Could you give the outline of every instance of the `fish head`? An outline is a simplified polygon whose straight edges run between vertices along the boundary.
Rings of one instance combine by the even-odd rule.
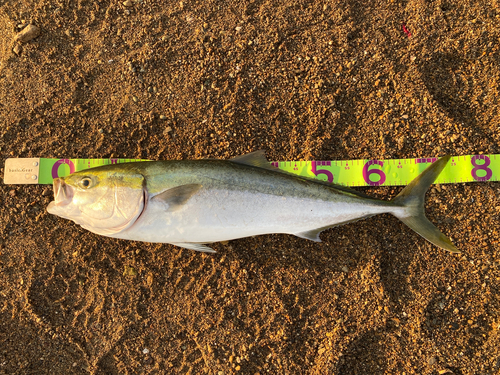
[[[68,219],[95,233],[106,235],[112,235],[120,232],[133,225],[145,208],[147,197],[144,177],[136,173],[127,173],[105,168],[90,170],[77,172],[63,178],[57,178],[53,180],[54,194],[54,201],[49,204],[47,211],[52,214]]]

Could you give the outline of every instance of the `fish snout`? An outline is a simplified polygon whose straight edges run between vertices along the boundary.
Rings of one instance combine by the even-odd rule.
[[[62,206],[66,205],[70,203],[73,197],[73,190],[70,186],[66,184],[62,178],[56,178],[53,180],[54,196],[54,202],[56,206]]]

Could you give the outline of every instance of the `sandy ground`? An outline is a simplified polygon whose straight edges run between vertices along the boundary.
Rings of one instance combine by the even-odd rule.
[[[500,19],[498,1],[300,1],[23,0],[0,0],[0,166],[9,157],[130,157],[156,159],[226,158],[264,148],[270,160],[339,160],[363,158],[400,158],[499,153]],[[0,374],[500,374],[500,261],[499,242],[500,187],[497,182],[446,185],[428,192],[427,216],[452,238],[463,253],[454,256],[431,245],[388,214],[323,232],[320,244],[286,235],[270,235],[216,244],[217,255],[202,254],[168,245],[156,245],[103,238],[44,211],[52,198],[51,186],[0,186]],[[41,29],[37,38],[22,44],[13,41],[17,33],[29,22]],[[382,199],[396,196],[400,187],[359,189]]]

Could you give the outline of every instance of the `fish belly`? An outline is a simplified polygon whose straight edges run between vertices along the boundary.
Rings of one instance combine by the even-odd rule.
[[[296,234],[315,229],[337,225],[367,216],[391,211],[386,206],[368,204],[359,199],[349,201],[338,199],[327,201],[306,197],[288,197],[256,192],[232,190],[203,189],[192,197],[180,208],[171,213],[168,206],[160,200],[150,199],[145,210],[137,222],[125,231],[117,234],[112,237],[149,242],[174,243],[190,242],[197,243],[210,243],[263,234],[278,233]]]

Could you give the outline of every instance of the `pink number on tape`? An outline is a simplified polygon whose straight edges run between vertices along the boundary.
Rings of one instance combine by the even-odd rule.
[[[383,166],[383,162],[382,161],[374,160],[370,160],[364,165],[363,170],[363,178],[368,185],[373,186],[379,186],[383,184],[386,180],[386,176],[384,172],[382,170],[378,169],[370,169],[368,168],[372,165],[378,165],[382,167]],[[379,175],[380,176],[380,180],[376,182],[370,180],[370,175],[375,173]]]
[[[333,183],[333,175],[329,170],[323,169],[317,169],[317,165],[331,165],[331,162],[312,161],[312,171],[317,177],[319,174],[323,174],[327,176],[328,182]]]
[[[491,178],[493,174],[491,169],[487,167],[490,165],[490,161],[489,157],[482,155],[476,155],[471,158],[471,162],[474,167],[471,172],[473,178],[477,181],[487,181]],[[478,170],[483,170],[486,172],[486,176],[480,177],[476,174]],[[484,164],[477,164],[477,160],[484,160]]]
[[[70,174],[75,172],[75,167],[72,161],[68,159],[60,159],[56,161],[52,168],[51,175],[52,173],[52,178],[58,178],[59,176],[58,172],[59,170],[59,166],[63,164],[67,164],[69,166],[70,170]]]

